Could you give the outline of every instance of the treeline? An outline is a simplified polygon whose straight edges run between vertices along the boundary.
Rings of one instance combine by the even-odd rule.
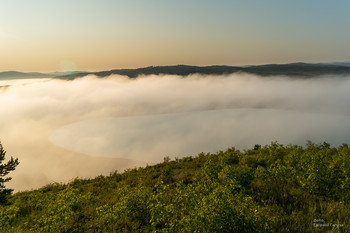
[[[328,143],[318,144],[309,143],[304,147],[293,145],[285,146],[274,142],[265,146],[256,145],[251,149],[242,152],[233,148],[213,154],[200,153],[197,156],[171,160],[167,156],[163,162],[153,166],[131,169],[121,173],[116,172],[108,176],[100,176],[93,179],[76,179],[68,184],[52,184],[37,190],[18,193],[10,197],[7,204],[0,207],[0,229],[4,232],[328,232],[350,232],[350,149],[347,144],[333,149]]]

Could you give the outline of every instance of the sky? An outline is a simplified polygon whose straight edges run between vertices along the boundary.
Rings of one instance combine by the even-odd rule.
[[[312,0],[308,1],[302,0],[287,1],[273,0],[216,1],[200,0],[150,0],[146,1],[126,0],[30,0],[2,0],[0,4],[0,71],[10,70],[48,72],[73,70],[94,71],[123,68],[134,68],[155,65],[175,65],[179,64],[198,65],[240,65],[276,63],[350,61],[350,32],[348,28],[350,24],[350,1]]]

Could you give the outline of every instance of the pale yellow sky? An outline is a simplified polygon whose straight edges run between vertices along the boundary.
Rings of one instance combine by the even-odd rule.
[[[350,32],[346,29],[350,23],[348,15],[350,8],[350,1],[338,1],[336,5],[329,1],[306,2],[299,0],[287,3],[275,0],[259,1],[255,0],[243,1],[166,1],[107,0],[45,1],[3,0],[0,9],[0,71],[11,70],[49,72],[74,68],[78,70],[95,71],[122,68],[132,68],[148,66],[185,64],[192,65],[238,65],[298,62],[350,61],[350,51]]]

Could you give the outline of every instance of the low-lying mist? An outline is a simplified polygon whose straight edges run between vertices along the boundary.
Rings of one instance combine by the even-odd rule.
[[[17,191],[34,188],[53,182],[66,182],[77,177],[93,177],[100,174],[108,174],[115,170],[122,171],[126,168],[145,165],[160,161],[166,156],[175,157],[194,155],[200,152],[213,152],[233,146],[239,149],[248,149],[257,144],[265,144],[275,140],[281,143],[304,145],[307,140],[318,142],[327,141],[334,146],[350,142],[350,77],[327,77],[307,79],[296,79],[284,77],[262,77],[244,74],[216,76],[191,75],[186,77],[166,75],[145,76],[134,79],[121,76],[111,76],[107,78],[100,78],[89,76],[71,81],[52,79],[38,79],[22,82],[0,81],[0,123],[0,138],[8,156],[18,157],[21,165],[10,175],[14,178],[9,185]]]

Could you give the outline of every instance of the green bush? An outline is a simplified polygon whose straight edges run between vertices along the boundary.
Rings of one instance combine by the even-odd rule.
[[[350,232],[350,200],[350,149],[346,146],[332,148],[328,143],[318,144],[308,143],[305,148],[294,145],[285,146],[274,142],[266,146],[257,146],[243,153],[233,148],[213,154],[201,152],[198,156],[172,160],[167,159],[162,163],[142,168],[129,169],[122,173],[113,173],[109,176],[99,176],[94,179],[75,179],[69,185],[51,184],[40,189],[14,194],[8,200],[8,205],[0,206],[0,232],[7,232],[318,232]],[[344,224],[339,227],[317,228],[313,225],[315,219],[330,223]]]

